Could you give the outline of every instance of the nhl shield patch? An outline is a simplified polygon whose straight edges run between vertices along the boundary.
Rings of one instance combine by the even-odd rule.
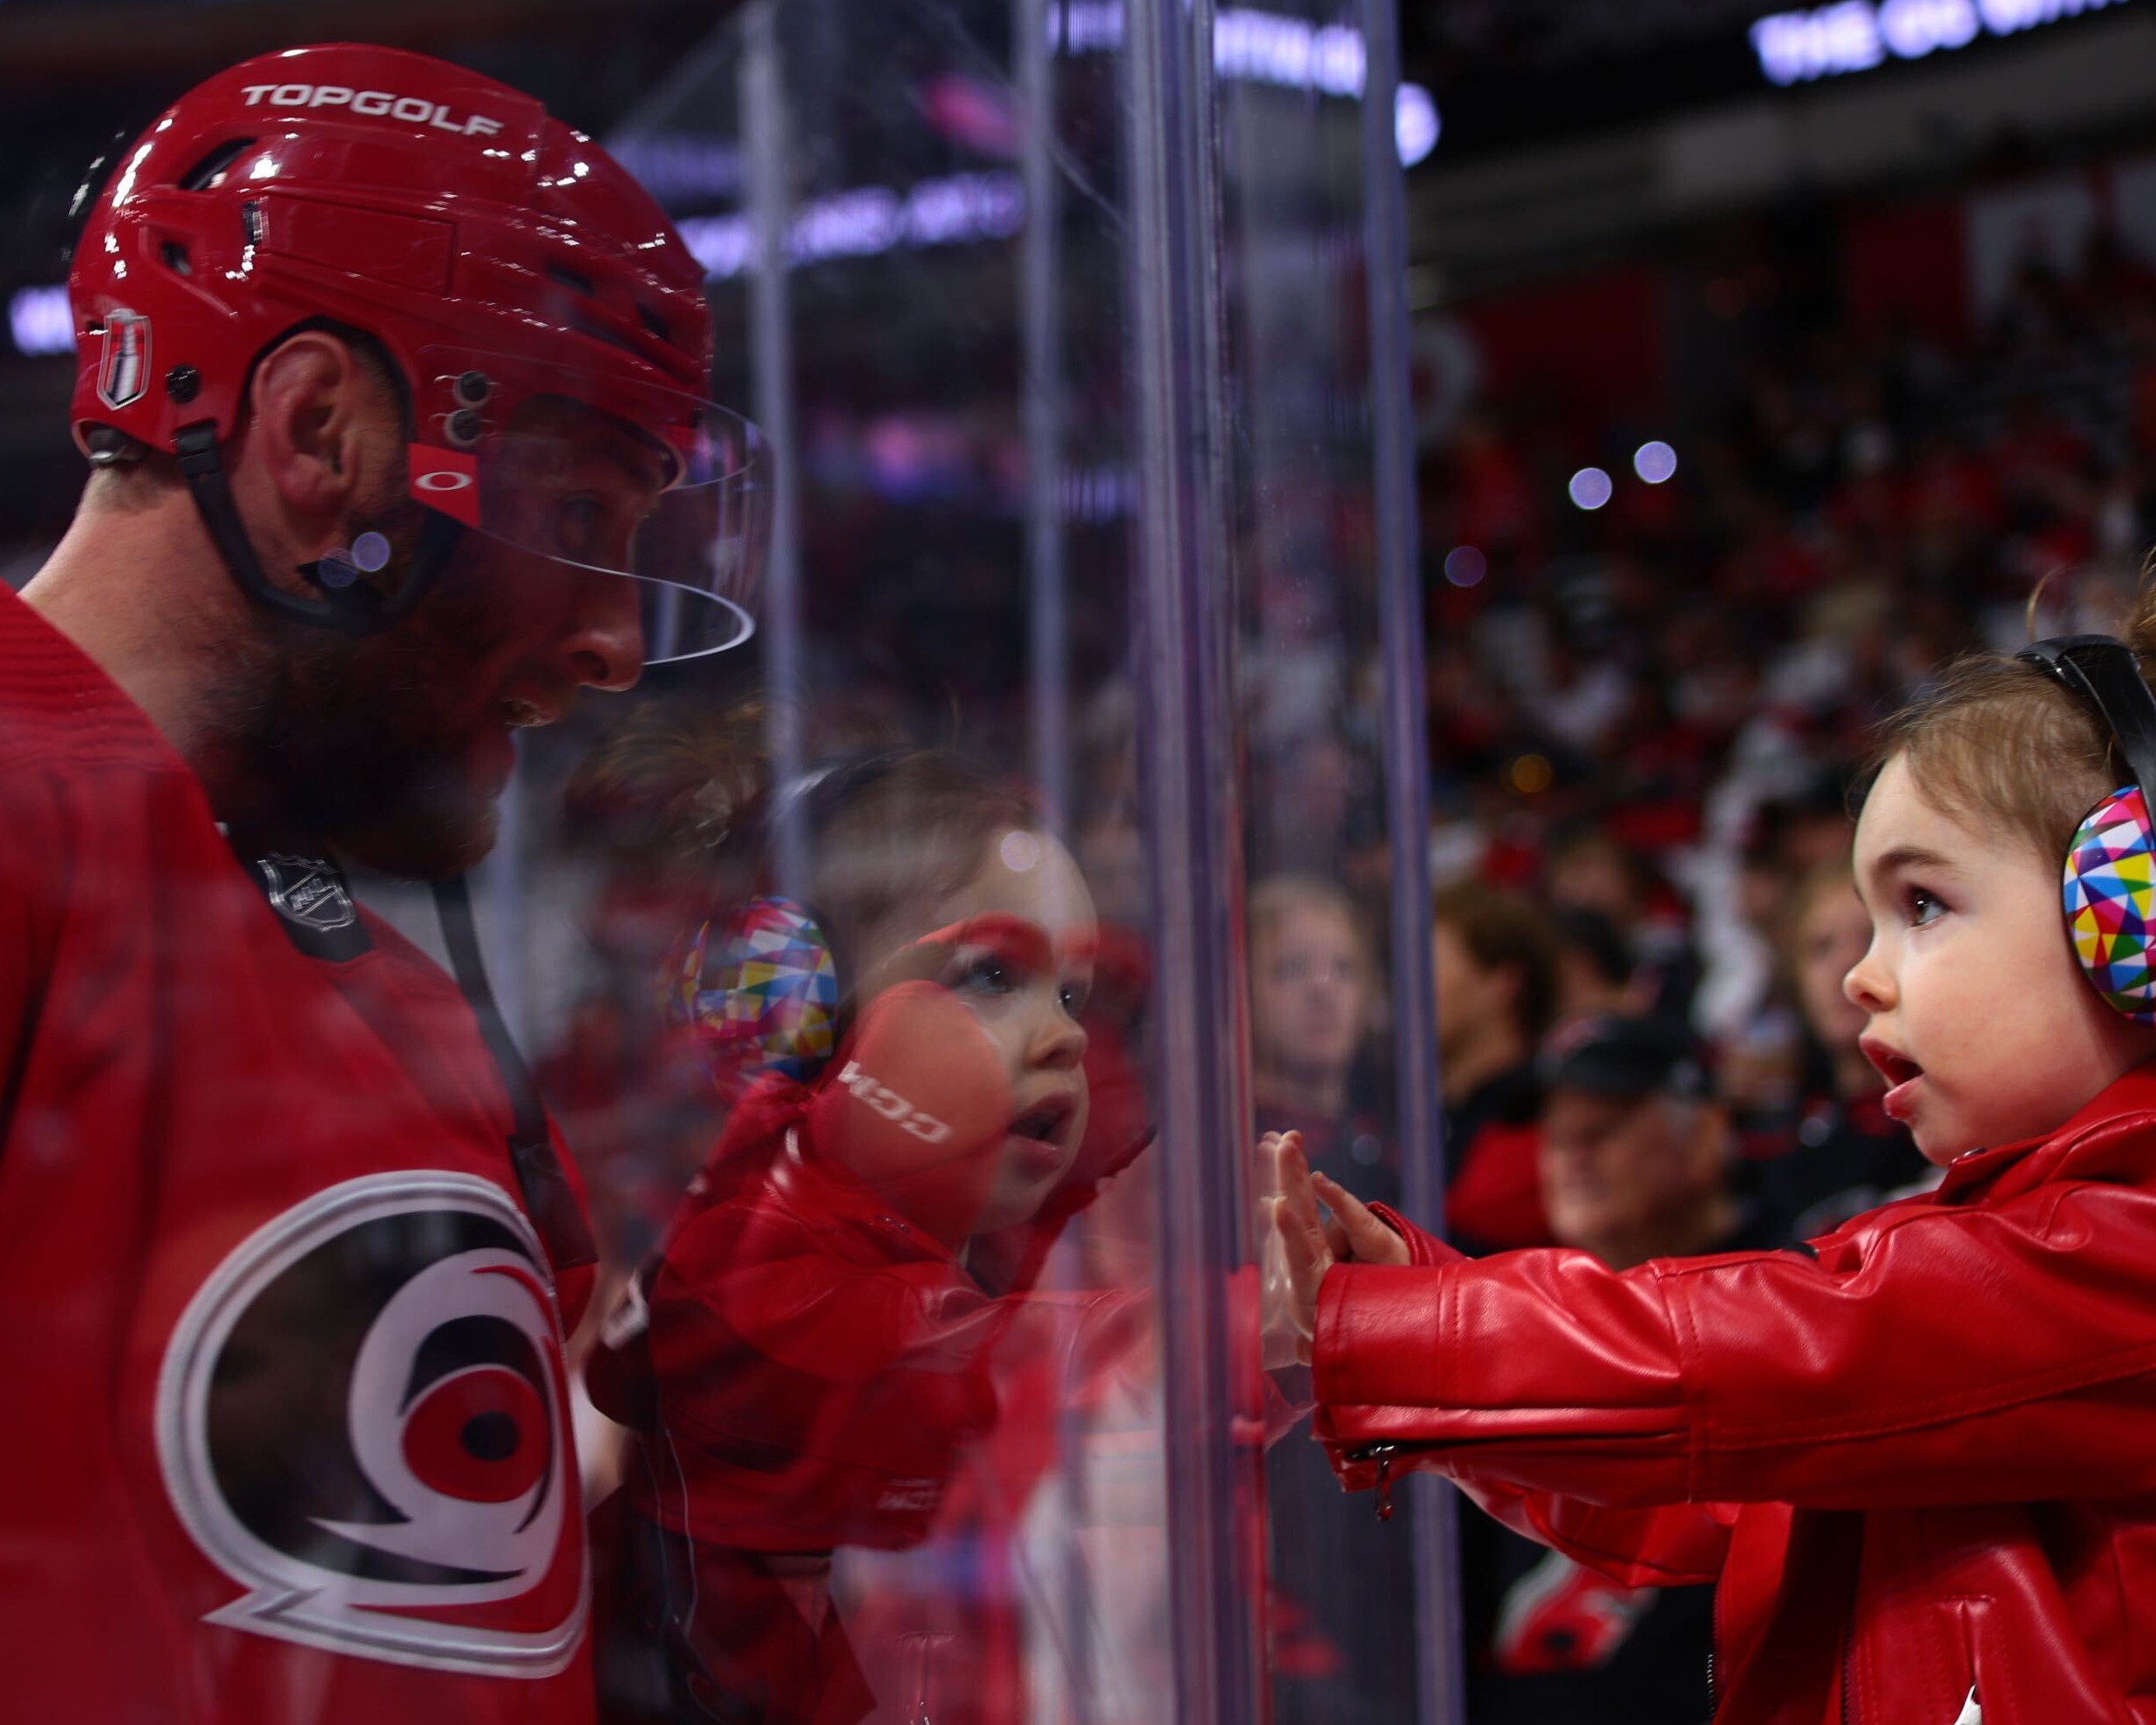
[[[256,866],[262,875],[271,905],[285,918],[321,934],[351,927],[357,920],[357,911],[340,871],[328,859],[275,853],[258,859]]]
[[[286,934],[295,947],[310,956],[335,962],[347,961],[371,950],[372,943],[347,881],[338,866],[328,859],[282,852],[254,855],[247,869],[276,914]]]

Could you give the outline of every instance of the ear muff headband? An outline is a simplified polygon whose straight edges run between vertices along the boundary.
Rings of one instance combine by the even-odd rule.
[[[2156,785],[2156,696],[2151,693],[2135,654],[2122,642],[2107,635],[2085,635],[2046,639],[2021,650],[2017,657],[2037,665],[2091,704],[2105,720],[2138,785]]]
[[[2047,639],[2023,649],[2017,656],[2039,667],[2096,709],[2136,781],[2115,789],[2085,816],[2070,842],[2062,874],[2062,902],[2070,941],[2090,982],[2112,1008],[2138,1022],[2156,1023],[2156,846],[2145,786],[2156,786],[2156,704],[2132,649],[2111,636],[2081,635]]]

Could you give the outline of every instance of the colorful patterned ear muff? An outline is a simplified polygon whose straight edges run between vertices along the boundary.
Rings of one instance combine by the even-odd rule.
[[[721,1098],[732,1104],[768,1071],[803,1083],[813,1077],[835,1049],[840,997],[838,968],[820,927],[806,907],[785,898],[752,899],[726,919],[704,923],[677,942],[663,971],[660,1004],[663,1020],[694,1036]]]
[[[2156,704],[2132,649],[2109,635],[2082,635],[2045,639],[2017,655],[2038,666],[2093,707],[2105,723],[2134,779],[2106,796],[2085,818],[2070,842],[2063,873],[2063,906],[2069,935],[2085,974],[2109,1006],[2138,1022],[2156,1024],[2156,838],[2143,787],[2156,785]]]
[[[846,999],[838,956],[815,911],[794,899],[775,894],[752,899],[726,916],[709,921],[680,937],[664,961],[659,980],[662,1021],[695,1038],[721,1097],[731,1106],[766,1073],[776,1072],[799,1083],[812,1081],[835,1051]],[[905,761],[905,751],[874,751],[840,757],[806,772],[775,793],[764,817],[765,868],[771,867],[775,829],[781,822],[798,822],[803,840],[813,846],[850,802]]]

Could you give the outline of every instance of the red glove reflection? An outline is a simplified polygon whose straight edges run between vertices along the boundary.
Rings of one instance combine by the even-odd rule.
[[[804,1149],[813,1158],[874,1190],[906,1219],[955,1249],[969,1235],[995,1181],[1012,1105],[1010,1084],[995,1046],[971,1012],[946,989],[928,981],[908,981],[887,989],[872,1000],[807,1110]]]

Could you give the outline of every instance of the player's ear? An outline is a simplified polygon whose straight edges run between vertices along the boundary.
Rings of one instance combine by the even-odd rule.
[[[364,480],[373,445],[379,444],[380,387],[349,344],[327,330],[303,330],[282,341],[262,359],[255,374],[248,445],[251,457],[288,510],[299,518],[340,521]]]

